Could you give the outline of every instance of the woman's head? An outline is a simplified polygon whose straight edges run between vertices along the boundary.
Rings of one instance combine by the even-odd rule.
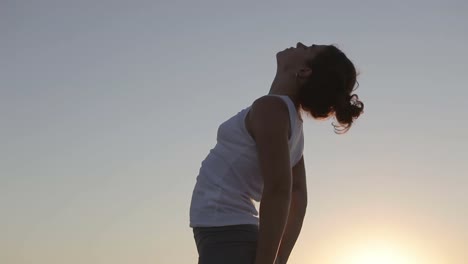
[[[364,105],[359,99],[357,95],[352,93],[357,82],[356,79],[357,73],[353,64],[342,51],[332,45],[314,45],[307,47],[299,42],[295,48],[290,48],[277,54],[278,67],[288,71],[292,70],[296,72],[297,96],[298,102],[303,111],[311,115],[313,118],[322,119],[334,116],[340,125],[335,127],[336,133],[344,133],[349,129],[353,122],[363,111]]]

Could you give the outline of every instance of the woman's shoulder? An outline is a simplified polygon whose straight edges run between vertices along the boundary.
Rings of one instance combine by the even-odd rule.
[[[254,100],[251,106],[252,111],[258,110],[258,111],[262,110],[270,112],[271,114],[275,114],[275,112],[283,112],[286,110],[288,113],[288,105],[286,101],[279,95],[264,95]]]
[[[266,95],[258,98],[253,102],[249,113],[250,121],[261,130],[267,129],[282,129],[278,127],[286,126],[289,128],[290,117],[287,103],[281,98],[277,96]]]

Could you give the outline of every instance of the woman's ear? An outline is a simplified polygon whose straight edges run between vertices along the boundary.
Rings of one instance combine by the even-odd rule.
[[[305,68],[301,68],[298,72],[298,77],[305,78],[306,78],[310,77],[312,73],[312,69],[311,69],[307,67]]]

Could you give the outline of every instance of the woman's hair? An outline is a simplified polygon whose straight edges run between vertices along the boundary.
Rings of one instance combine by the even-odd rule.
[[[356,80],[357,72],[352,62],[346,56],[343,52],[333,45],[329,45],[314,58],[306,63],[312,70],[312,74],[299,89],[299,103],[302,109],[313,117],[318,119],[327,118],[333,114],[340,125],[332,124],[335,128],[335,133],[340,134],[347,132],[356,118],[363,112],[364,104],[359,99],[357,95],[351,93],[355,90]]]

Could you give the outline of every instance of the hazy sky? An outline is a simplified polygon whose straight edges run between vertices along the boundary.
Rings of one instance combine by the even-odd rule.
[[[304,124],[306,166],[309,195],[309,206],[302,233],[289,263],[350,264],[348,255],[370,243],[399,248],[425,264],[465,264],[468,257],[468,126],[467,122],[468,106],[468,1],[449,1],[222,1],[26,1],[0,0],[0,249],[0,264],[196,263],[197,254],[188,218],[190,199],[201,162],[215,144],[218,125],[268,92],[276,70],[275,53],[301,41],[306,44],[337,44],[355,64],[361,73],[357,93],[365,104],[365,112],[345,136],[334,135],[330,120],[322,122],[307,119]]]

